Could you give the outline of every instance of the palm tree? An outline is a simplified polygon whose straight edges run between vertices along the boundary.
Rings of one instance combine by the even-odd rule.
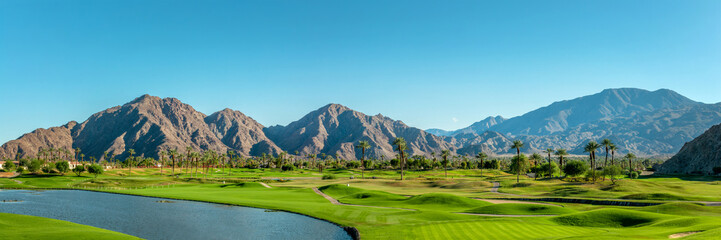
[[[185,166],[186,172],[187,175],[188,164],[189,165],[191,157],[191,155],[193,148],[191,146],[187,146],[186,149],[186,162],[187,162]]]
[[[443,162],[444,168],[445,178],[447,178],[447,172],[448,166],[447,168],[448,162],[447,158],[450,156],[450,150],[445,149],[447,150],[442,150],[441,155],[442,159],[443,157]]]
[[[605,169],[608,163],[609,148],[613,145],[612,141],[608,139],[603,139],[601,143],[601,144],[605,149],[605,156],[604,167]]]
[[[615,150],[616,152],[617,148],[615,144],[611,144],[608,148],[611,152],[611,165],[615,165],[614,160]]]
[[[397,147],[396,149],[398,150],[400,158],[401,174],[401,180],[403,180],[404,174],[404,156],[405,156],[404,152],[407,148],[406,142],[403,137],[399,137],[394,139],[393,145],[396,145]]]
[[[480,161],[481,165],[480,170],[480,177],[482,177],[482,173],[484,165],[484,159],[488,156],[485,153],[481,152],[479,152],[476,156]]]
[[[360,148],[361,150],[362,155],[361,156],[361,165],[362,175],[362,179],[364,179],[365,160],[364,158],[366,149],[368,149],[371,147],[368,141],[359,141],[357,146],[356,144],[356,148]]]
[[[555,153],[554,152],[554,149],[552,148],[548,148],[544,151],[542,152],[547,153],[548,157],[548,162],[550,166],[551,160],[551,154]]]
[[[520,148],[521,148],[525,145],[519,140],[514,140],[510,148],[512,149],[516,149],[517,151],[517,156],[520,162]],[[519,182],[520,176],[520,172],[522,171],[517,171],[517,183]]]
[[[128,152],[130,156],[129,158],[130,162],[128,162],[129,169],[128,170],[128,176],[132,175],[131,174],[131,172],[133,156],[135,154],[135,150],[133,149],[129,149]],[[82,153],[81,156],[82,158]]]
[[[636,158],[636,156],[632,153],[628,152],[630,153],[625,154],[627,155],[624,157],[628,159],[629,169],[629,176],[630,178],[632,171],[633,173],[632,164],[632,159]]]
[[[173,150],[168,150],[168,154],[171,158],[172,162],[172,169],[171,176],[175,176],[174,171],[175,166],[176,162],[176,155],[178,154],[176,149],[171,149]]]
[[[160,172],[161,176],[163,172],[163,166],[165,161],[164,158],[165,153],[164,151],[160,151],[159,155],[160,157]]]
[[[596,172],[595,158],[595,154],[596,150],[602,146],[597,143],[598,142],[593,141],[589,141],[585,147],[583,152],[588,152],[590,157],[592,173],[593,175],[593,180],[595,184],[596,179],[596,175],[595,170]]]
[[[228,163],[229,169],[228,175],[232,174],[231,173],[232,168],[230,166],[230,162],[232,161],[235,154],[235,151],[231,150],[230,149],[227,153],[229,157]]]
[[[563,157],[569,154],[567,152],[566,150],[561,148],[562,149],[557,149],[555,155],[559,156],[559,164],[560,169],[563,169],[563,163],[564,165]]]

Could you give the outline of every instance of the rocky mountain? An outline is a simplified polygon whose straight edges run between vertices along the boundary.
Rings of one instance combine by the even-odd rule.
[[[286,126],[265,127],[239,111],[225,109],[207,116],[175,98],[161,98],[145,95],[123,105],[110,108],[92,115],[82,123],[70,122],[63,126],[36,130],[0,146],[0,158],[13,158],[17,156],[36,156],[39,148],[81,149],[86,156],[101,159],[106,152],[125,158],[128,149],[134,149],[137,155],[157,157],[159,152],[175,148],[184,153],[187,146],[197,150],[213,150],[217,152],[235,151],[241,155],[277,154],[283,151],[298,155],[317,154],[337,155],[347,159],[358,159],[361,153],[354,145],[361,140],[369,141],[372,147],[367,152],[368,156],[388,159],[396,155],[391,142],[397,137],[405,137],[410,155],[428,155],[448,149],[464,155],[474,155],[481,151],[491,154],[513,153],[509,146],[512,140],[522,140],[525,144],[524,152],[539,152],[549,147],[566,149],[573,154],[582,154],[583,145],[590,140],[611,139],[619,148],[618,152],[632,152],[638,155],[672,154],[712,125],[721,123],[721,104],[706,104],[693,101],[669,90],[648,91],[639,89],[608,89],[597,94],[554,103],[514,118],[488,117],[465,128],[452,131],[434,130],[424,131],[381,115],[369,116],[338,104],[330,104],[312,112]]]
[[[721,124],[712,127],[693,140],[685,144],[677,154],[657,168],[657,173],[668,174],[713,174],[713,167],[721,167]]]
[[[406,140],[409,154],[414,155],[428,155],[432,152],[439,152],[443,149],[451,149],[455,148],[440,137],[427,133],[422,130],[408,126],[401,121],[397,121],[381,115],[369,116],[338,104],[329,104],[304,116],[300,120],[293,122],[286,126],[275,126],[265,129],[266,135],[283,149],[291,153],[297,152],[301,155],[324,153],[330,155],[337,155],[346,159],[355,159],[360,158],[360,150],[355,148],[355,144],[359,141],[364,140],[368,141],[372,147],[366,152],[367,156],[390,158],[395,156],[392,143],[396,137],[402,137]]]
[[[85,122],[78,124],[72,122],[64,126],[47,129],[40,129],[0,146],[0,158],[12,158],[19,154],[23,156],[36,156],[39,148],[58,148],[69,149],[80,148],[86,156],[101,159],[106,151],[122,158],[126,156],[129,149],[134,149],[137,156],[158,157],[158,152],[174,149],[184,152],[187,146],[197,150],[213,150],[219,152],[225,152],[232,149],[246,155],[254,153],[277,153],[280,149],[263,135],[262,126],[250,118],[229,109],[207,116],[175,98],[162,98],[145,95],[123,105],[110,108],[92,115]]]
[[[686,142],[697,136],[710,126],[721,122],[721,104],[705,104],[693,101],[673,91],[664,89],[653,91],[639,89],[625,88],[623,89],[607,89],[597,94],[554,103],[514,118],[495,120],[496,124],[490,124],[492,119],[488,118],[463,129],[446,132],[454,140],[445,140],[456,143],[467,143],[478,141],[476,135],[466,133],[472,132],[480,135],[488,131],[496,132],[508,139],[521,140],[526,144],[525,152],[539,152],[548,147],[568,149],[571,154],[583,154],[583,145],[590,140],[611,139],[622,152],[630,151],[640,155],[654,155],[675,153]],[[494,153],[508,153],[505,142],[499,140],[498,145],[488,146],[484,149],[499,149]],[[453,144],[461,149],[470,146],[465,144]]]
[[[211,130],[225,145],[239,153],[246,156],[257,156],[263,153],[272,154],[276,155],[282,151],[274,142],[267,138],[263,130],[264,126],[240,112],[226,108],[226,109],[212,114],[204,119]]]

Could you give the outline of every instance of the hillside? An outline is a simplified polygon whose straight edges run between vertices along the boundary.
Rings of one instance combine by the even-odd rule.
[[[721,123],[712,127],[702,134],[690,142],[686,143],[677,154],[657,168],[657,173],[668,174],[714,174],[713,167],[721,167]]]

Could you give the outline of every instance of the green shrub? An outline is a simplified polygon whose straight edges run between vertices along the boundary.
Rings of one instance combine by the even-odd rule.
[[[630,178],[635,179],[637,179],[639,176],[638,172],[631,172],[630,177]]]
[[[103,167],[97,164],[91,164],[87,169],[87,171],[91,174],[95,175],[96,179],[98,177],[96,176],[103,173]]]
[[[619,166],[615,165],[613,165],[606,167],[603,171],[603,175],[609,177],[614,185],[617,179],[618,181],[618,176],[622,174],[622,170]]]
[[[73,173],[74,173],[78,176],[82,176],[80,175],[86,170],[84,165],[77,165],[76,167],[72,169]]]
[[[51,162],[48,163],[44,166],[42,167],[42,171],[46,173],[50,173],[54,171],[55,171],[55,164]]]
[[[283,171],[292,171],[296,169],[294,165],[290,164],[286,164],[281,167],[282,172]]]
[[[58,171],[59,173],[63,174],[63,175],[69,171],[69,163],[66,161],[61,161],[56,164],[55,167]]]
[[[578,176],[583,174],[587,171],[588,167],[588,165],[584,162],[576,160],[573,160],[568,162],[564,165],[563,170],[564,171],[566,175],[573,177]]]
[[[37,159],[35,160],[30,161],[27,167],[28,171],[32,173],[36,173],[40,171],[42,167],[42,161],[41,161]]]
[[[4,171],[9,172],[10,172],[16,167],[14,163],[9,159],[3,164],[3,167]]]
[[[335,175],[331,174],[327,174],[323,175],[322,179],[325,180],[337,179],[337,177]]]

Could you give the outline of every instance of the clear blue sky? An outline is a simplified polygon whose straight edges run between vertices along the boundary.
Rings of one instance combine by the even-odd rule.
[[[648,89],[669,88],[695,100],[710,103],[721,102],[721,1],[661,0],[633,1],[339,1],[187,1],[107,0],[67,1],[2,0],[0,6],[0,143],[13,139],[36,128],[61,125],[71,120],[83,121],[91,114],[129,101],[145,93],[163,97],[176,97],[206,114],[228,107],[241,111],[265,125],[286,124],[330,102],[340,103],[367,114],[380,113],[419,128],[458,129],[490,115],[515,116],[556,101],[596,93],[605,88],[634,87]]]

